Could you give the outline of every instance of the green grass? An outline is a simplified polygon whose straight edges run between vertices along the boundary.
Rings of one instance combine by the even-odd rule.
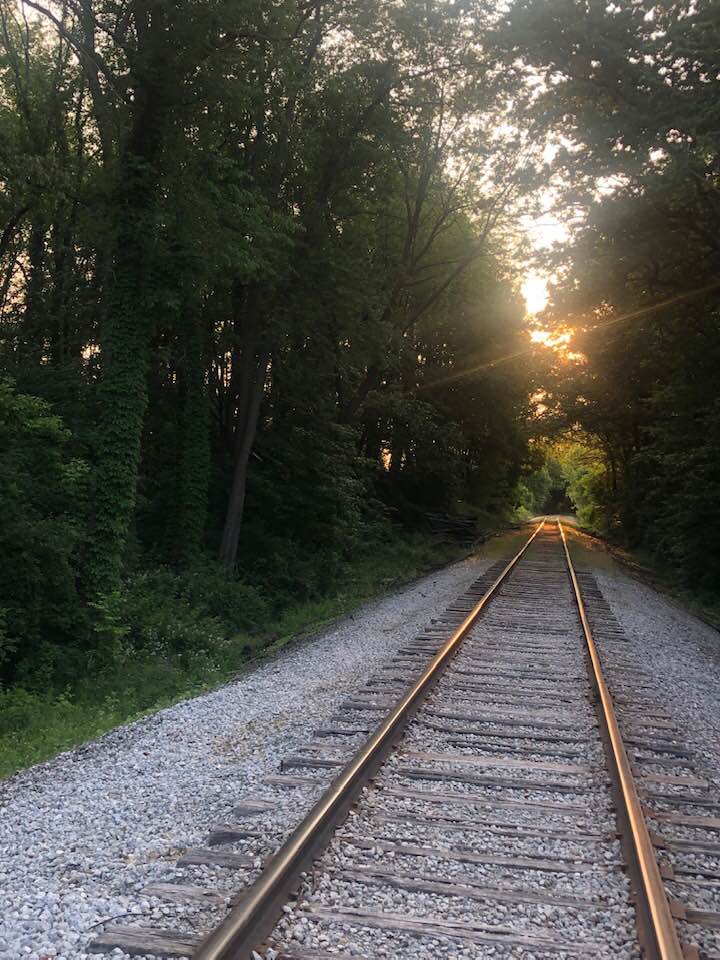
[[[94,672],[92,667],[63,691],[16,688],[0,690],[0,778],[53,756],[76,745],[93,739],[117,726],[171,704],[217,686],[235,676],[247,666],[277,650],[298,636],[310,634],[369,599],[468,553],[462,546],[415,534],[391,542],[351,564],[341,590],[335,590],[327,596],[287,607],[259,633],[233,636],[205,651],[172,656],[125,656]]]

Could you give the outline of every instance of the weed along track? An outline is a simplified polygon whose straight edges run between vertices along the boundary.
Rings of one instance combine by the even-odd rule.
[[[281,770],[270,778],[273,790],[297,794],[299,811],[317,797],[304,819],[288,837],[272,831],[268,796],[244,797],[235,807],[233,822],[213,825],[204,845],[183,854],[184,882],[148,887],[141,896],[149,902],[183,904],[186,923],[180,931],[156,925],[106,927],[90,946],[93,951],[217,960],[243,960],[256,953],[287,960],[363,957],[568,957],[693,959],[720,957],[720,813],[717,798],[678,729],[653,697],[651,679],[624,657],[622,633],[591,576],[575,574],[560,523],[543,522],[513,559],[496,564],[390,663],[351,696],[330,723],[308,732],[307,744],[283,760]]]

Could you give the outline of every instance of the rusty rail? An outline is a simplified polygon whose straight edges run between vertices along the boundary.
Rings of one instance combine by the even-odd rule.
[[[603,675],[600,658],[591,630],[562,523],[557,520],[569,573],[587,647],[592,679],[598,698],[598,711],[605,737],[610,770],[618,803],[618,811],[628,863],[634,881],[639,935],[646,956],[655,960],[683,960],[684,952],[679,940],[674,920],[642,809],[630,763],[621,735],[611,696]]]
[[[246,960],[273,929],[289,897],[298,886],[302,875],[320,854],[370,778],[376,773],[406,726],[441,675],[470,629],[543,527],[543,520],[431,661],[414,686],[397,701],[370,739],[362,746],[268,864],[253,885],[238,900],[222,924],[211,933],[194,954],[194,960]],[[684,960],[685,954],[680,943],[630,765],[585,608],[562,523],[558,520],[558,528],[587,648],[589,672],[595,692],[620,824],[624,852],[633,882],[638,918],[638,934],[647,960]]]
[[[302,872],[308,869],[326,845],[336,828],[343,820],[364,786],[379,768],[406,726],[449,662],[462,640],[545,524],[543,518],[531,536],[448,639],[410,690],[400,698],[373,735],[350,761],[268,864],[255,882],[238,900],[226,919],[207,938],[193,955],[194,960],[246,960],[274,927],[290,895],[298,886]]]

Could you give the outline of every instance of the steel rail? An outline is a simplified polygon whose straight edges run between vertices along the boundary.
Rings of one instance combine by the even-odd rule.
[[[610,765],[619,801],[619,812],[626,829],[631,870],[639,881],[637,910],[646,913],[646,922],[639,924],[646,955],[653,960],[683,960],[684,954],[678,935],[635,783],[630,763],[620,731],[611,696],[603,674],[601,662],[592,633],[562,523],[557,519],[569,573],[586,643],[594,683],[599,700],[600,715],[610,750]]]
[[[309,868],[345,817],[364,786],[381,765],[407,724],[442,673],[463,639],[545,524],[543,518],[531,536],[444,644],[411,689],[398,700],[371,738],[362,746],[264,869],[252,886],[240,897],[227,917],[203,942],[193,956],[193,960],[246,960],[272,930],[282,913],[282,908],[299,883],[301,873]]]

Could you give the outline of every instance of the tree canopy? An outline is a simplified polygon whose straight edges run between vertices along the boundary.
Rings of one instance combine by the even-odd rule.
[[[593,492],[595,527],[648,548],[677,567],[692,585],[716,591],[720,572],[719,440],[720,388],[720,321],[718,268],[720,249],[720,136],[718,118],[720,7],[715,1],[595,3],[590,0],[521,0],[513,4],[504,27],[508,57],[530,64],[540,82],[533,110],[554,149],[550,182],[566,218],[575,220],[571,241],[545,253],[545,268],[553,273],[552,302],[542,322],[572,332],[572,350],[581,355],[575,363],[556,362],[547,379],[544,418],[549,430],[581,428],[603,454],[586,478]]]
[[[13,565],[0,584],[0,669],[7,680],[22,678],[42,660],[51,672],[78,658],[118,655],[142,610],[153,636],[187,635],[182,610],[216,616],[196,589],[203,582],[231,630],[263,617],[285,596],[322,596],[354,556],[367,555],[399,525],[416,529],[429,514],[464,509],[491,512],[564,503],[558,462],[543,457],[540,437],[583,437],[594,453],[563,460],[568,489],[594,527],[651,547],[698,585],[716,584],[720,565],[720,418],[717,260],[720,234],[717,1],[569,0],[346,2],[339,0],[172,0],[0,0],[0,436],[4,510],[0,538]],[[551,275],[551,303],[538,323],[571,334],[570,354],[531,349],[519,289],[530,268]],[[522,226],[551,206],[568,231],[568,242],[534,248]],[[179,606],[175,627],[161,626],[141,591],[163,591]]]
[[[388,535],[390,523],[416,524],[426,514],[469,500],[488,510],[513,504],[515,483],[526,462],[526,371],[495,373],[482,365],[521,339],[523,311],[508,254],[507,232],[518,202],[539,180],[538,148],[525,126],[506,123],[519,80],[492,38],[499,21],[494,5],[477,0],[455,4],[280,0],[276,3],[116,0],[0,0],[0,221],[0,355],[7,483],[17,513],[2,534],[18,551],[17,575],[31,594],[51,564],[53,591],[40,604],[3,583],[4,671],[10,678],[32,661],[35,642],[96,649],[128,634],[123,612],[132,580],[160,566],[185,577],[215,561],[238,587],[256,580],[304,595],[318,594],[341,575],[345,561]],[[33,487],[30,462],[44,465]]]

